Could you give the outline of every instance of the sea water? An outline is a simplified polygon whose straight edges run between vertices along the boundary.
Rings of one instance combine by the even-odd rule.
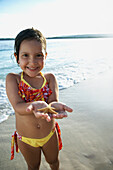
[[[46,62],[45,67],[43,70],[43,73],[47,72],[51,72],[52,73],[56,76],[60,90],[65,88],[65,89],[77,84],[78,83],[85,80],[86,81],[90,78],[94,78],[100,74],[104,73],[110,70],[113,70],[113,38],[91,38],[87,39],[54,39],[48,39],[47,42],[47,50],[48,54]],[[14,51],[14,40],[7,40],[9,41],[3,40],[5,41],[0,41],[0,122],[4,121],[5,120],[10,116],[8,115],[14,114],[14,112],[8,100],[5,89],[5,79],[7,74],[11,72],[19,73],[21,70],[17,64],[15,60],[13,55]]]

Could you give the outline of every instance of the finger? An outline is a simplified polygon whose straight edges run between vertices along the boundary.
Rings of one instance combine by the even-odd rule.
[[[43,113],[39,112],[40,115],[42,119],[46,119],[46,115]]]
[[[43,114],[45,113],[42,113],[42,118],[45,119],[49,116],[48,115],[47,113]]]
[[[65,105],[64,106],[64,110],[68,111],[69,112],[73,112],[73,109]]]
[[[54,114],[48,113],[50,114],[48,114],[51,119],[52,119]]]
[[[59,114],[59,117],[64,118],[62,117],[67,117],[67,113],[65,112],[61,114]]]
[[[40,118],[43,117],[43,113],[38,112],[34,112],[36,118]]]
[[[47,115],[45,117],[48,123],[49,122],[51,121],[51,118],[48,114],[44,114]]]
[[[59,118],[60,119],[68,116],[66,112],[61,113],[56,115],[57,114],[53,114],[53,118],[57,118],[58,119]]]
[[[30,104],[26,109],[27,112],[32,111],[34,108],[32,104]]]
[[[46,113],[47,114],[41,113],[39,111],[38,118],[46,119],[49,123],[51,120],[50,116]]]

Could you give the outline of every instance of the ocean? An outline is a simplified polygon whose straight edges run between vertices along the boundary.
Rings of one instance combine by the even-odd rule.
[[[47,42],[47,50],[48,54],[46,62],[45,67],[42,72],[44,73],[46,72],[50,72],[54,74],[56,76],[60,90],[63,89],[69,88],[72,86],[78,84],[76,83],[81,83],[81,81],[87,81],[88,79],[95,78],[95,77],[105,73],[108,71],[113,70],[113,38],[85,38],[83,39],[48,39]],[[11,72],[14,72],[19,73],[21,70],[15,61],[13,54],[14,52],[14,40],[1,40],[0,43],[0,123],[6,120],[10,115],[14,114],[14,112],[8,100],[5,89],[5,79],[7,74]]]

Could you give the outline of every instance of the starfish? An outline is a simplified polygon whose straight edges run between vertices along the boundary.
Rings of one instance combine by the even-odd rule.
[[[58,114],[55,110],[57,110],[55,108],[48,105],[48,107],[40,108],[42,109],[37,109],[37,111],[40,111],[44,113],[45,115],[45,113]]]

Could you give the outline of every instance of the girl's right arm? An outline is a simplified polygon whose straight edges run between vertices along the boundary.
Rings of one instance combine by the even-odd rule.
[[[25,114],[23,115],[28,114],[33,114],[33,113],[32,111],[26,112],[27,107],[31,104],[29,103],[25,103],[18,94],[18,89],[19,91],[18,86],[18,84],[17,79],[18,75],[11,73],[9,73],[6,78],[6,92],[9,100],[12,106],[15,111],[16,112],[22,115]]]
[[[16,113],[21,114],[19,115],[24,115],[33,114],[38,118],[44,116],[46,119],[47,115],[36,114],[36,110],[40,108],[47,107],[47,104],[43,101],[39,101],[26,103],[26,102],[22,100],[22,99],[18,94],[19,89],[18,88],[18,75],[11,73],[9,73],[6,78],[6,92],[9,100],[12,106]]]

